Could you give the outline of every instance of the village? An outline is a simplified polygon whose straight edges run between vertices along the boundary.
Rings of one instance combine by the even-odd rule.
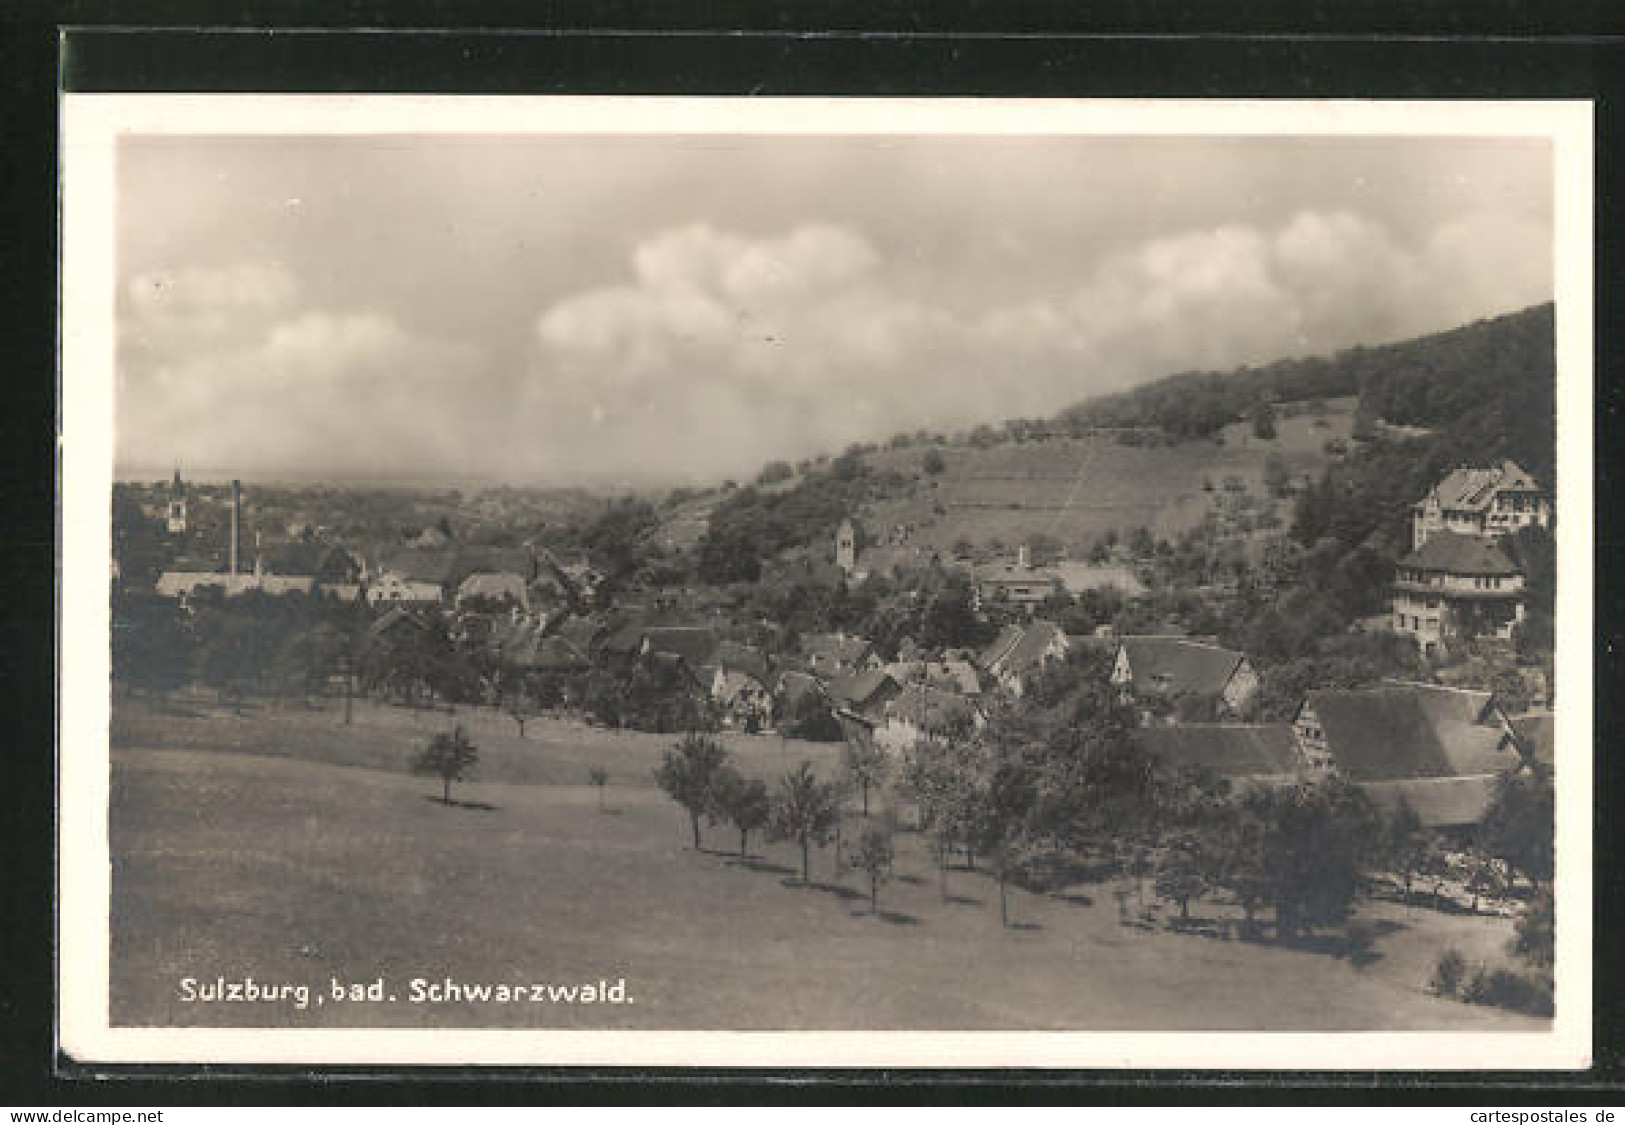
[[[1105,536],[1084,559],[1052,541],[948,552],[917,541],[907,525],[873,526],[858,504],[761,565],[755,581],[701,582],[662,538],[658,502],[613,501],[550,542],[486,535],[470,542],[447,517],[363,541],[321,526],[316,506],[278,506],[273,526],[241,483],[122,486],[114,563],[115,675],[127,711],[190,698],[230,707],[327,707],[346,724],[364,706],[433,717],[412,740],[413,766],[452,787],[484,776],[465,731],[508,722],[522,744],[568,727],[622,738],[666,735],[661,766],[623,785],[658,785],[683,808],[700,852],[702,824],[735,826],[744,862],[751,831],[800,845],[802,882],[810,883],[809,846],[834,847],[835,872],[856,871],[877,913],[881,886],[898,873],[903,836],[917,838],[939,871],[945,903],[951,865],[996,876],[1005,926],[1011,888],[1065,887],[1092,865],[1132,878],[1113,891],[1121,924],[1202,930],[1192,904],[1240,903],[1245,915],[1217,923],[1225,936],[1261,937],[1254,910],[1273,906],[1278,942],[1330,929],[1353,964],[1368,956],[1382,927],[1343,921],[1358,903],[1388,896],[1449,914],[1513,920],[1534,975],[1441,949],[1417,990],[1535,1014],[1549,1014],[1551,817],[1554,747],[1550,660],[1518,644],[1532,596],[1511,542],[1551,528],[1551,496],[1515,462],[1453,467],[1410,503],[1407,546],[1382,585],[1389,612],[1364,616],[1300,661],[1222,643],[1211,599],[1238,600],[1243,570],[1191,592],[1168,588],[1182,549],[1140,533]],[[828,746],[816,769],[743,779],[728,762],[726,746],[787,745]],[[854,452],[758,487],[797,488],[866,471]],[[1279,854],[1247,832],[1276,832],[1275,848],[1324,850],[1323,863],[1281,875]],[[612,770],[589,764],[579,780],[603,794]],[[1319,838],[1297,813],[1358,839]],[[1015,800],[1017,826],[988,811]]]

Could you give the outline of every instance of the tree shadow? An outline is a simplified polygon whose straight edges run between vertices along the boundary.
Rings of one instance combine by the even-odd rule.
[[[782,886],[794,889],[809,889],[827,893],[844,901],[849,901],[868,898],[866,894],[852,889],[835,884],[816,882],[804,882],[798,877],[793,875],[780,881]]]
[[[1052,892],[1048,897],[1073,905],[1085,907],[1090,907],[1094,905],[1094,898],[1087,894],[1072,892]]]
[[[748,856],[742,859],[737,856],[731,861],[731,865],[758,872],[792,876],[796,874],[795,869],[784,865],[773,863],[762,858],[753,856]]]
[[[466,801],[455,799],[448,801],[436,796],[425,794],[423,800],[439,806],[451,808],[458,808],[475,811],[498,811],[499,807],[488,803],[475,801]]]
[[[851,917],[875,917],[888,924],[898,926],[911,926],[919,924],[919,919],[915,916],[900,912],[885,910],[855,910],[849,912]]]

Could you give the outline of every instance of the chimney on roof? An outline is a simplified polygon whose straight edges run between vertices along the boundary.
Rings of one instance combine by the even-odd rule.
[[[229,544],[229,573],[234,576],[239,573],[240,541],[241,492],[240,480],[232,479],[231,486],[230,533]]]

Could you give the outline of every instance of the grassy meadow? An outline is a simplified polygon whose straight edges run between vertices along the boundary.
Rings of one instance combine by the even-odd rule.
[[[1534,1029],[1542,1022],[1432,997],[1424,986],[1439,949],[1453,944],[1472,960],[1498,957],[1511,922],[1375,903],[1364,908],[1379,933],[1372,960],[1360,966],[1330,954],[1122,924],[1110,884],[1083,885],[1051,896],[1011,891],[1012,927],[1001,927],[997,888],[983,872],[952,870],[946,900],[919,838],[900,833],[895,871],[872,914],[861,874],[837,871],[833,848],[814,850],[811,887],[800,885],[797,848],[752,838],[749,857],[737,856],[738,833],[716,826],[693,851],[684,814],[654,787],[650,772],[670,737],[606,732],[556,720],[532,722],[522,742],[512,721],[489,712],[429,715],[361,703],[348,727],[337,710],[271,709],[238,714],[198,702],[169,715],[121,700],[115,707],[112,764],[112,1020],[116,1025],[391,1026],[799,1029]],[[631,1004],[409,1003],[411,979],[484,983],[625,981]],[[383,982],[396,1002],[213,1005],[181,1001],[180,980],[251,977],[266,983]],[[455,786],[453,807],[437,802],[438,781],[408,774],[417,746],[453,721],[464,722],[481,751],[476,780]],[[726,739],[741,771],[771,779],[805,757],[831,771],[838,748],[740,735]],[[602,796],[586,783],[589,763],[607,768],[612,781]],[[1198,902],[1193,913],[1213,917],[1234,911]]]
[[[1203,480],[1219,488],[1227,477],[1238,477],[1254,496],[1265,497],[1264,464],[1271,453],[1279,454],[1292,476],[1317,475],[1331,459],[1324,447],[1332,439],[1348,440],[1352,429],[1354,399],[1335,399],[1319,417],[1303,413],[1277,419],[1277,438],[1263,442],[1252,435],[1251,423],[1235,423],[1222,430],[1222,441],[1193,440],[1166,446],[1126,446],[1106,436],[1003,443],[983,449],[965,446],[942,449],[945,470],[934,479],[922,475],[911,495],[878,501],[865,514],[874,527],[915,524],[917,541],[946,551],[963,535],[974,543],[1018,543],[1038,533],[1054,536],[1079,555],[1111,528],[1124,535],[1140,525],[1168,538],[1199,522],[1211,501]],[[876,452],[868,459],[876,468],[912,474],[920,472],[923,448]]]

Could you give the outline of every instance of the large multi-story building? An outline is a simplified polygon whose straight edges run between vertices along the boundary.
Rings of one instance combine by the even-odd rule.
[[[1448,635],[1511,638],[1513,627],[1524,618],[1524,573],[1498,542],[1505,536],[1530,525],[1550,526],[1550,504],[1533,478],[1514,462],[1505,461],[1492,468],[1454,470],[1412,507],[1413,551],[1398,562],[1393,590],[1393,625],[1396,631],[1414,636],[1426,654],[1437,654]]]
[[[1413,548],[1421,548],[1433,535],[1445,531],[1478,538],[1496,538],[1532,524],[1547,527],[1550,521],[1550,504],[1533,478],[1514,462],[1504,461],[1497,467],[1482,469],[1457,468],[1412,507]]]
[[[1463,636],[1493,635],[1510,640],[1514,626],[1524,618],[1524,574],[1496,542],[1451,531],[1436,531],[1418,548],[1398,562],[1393,590],[1393,618],[1395,631],[1413,635],[1426,654],[1436,654],[1450,631]]]

